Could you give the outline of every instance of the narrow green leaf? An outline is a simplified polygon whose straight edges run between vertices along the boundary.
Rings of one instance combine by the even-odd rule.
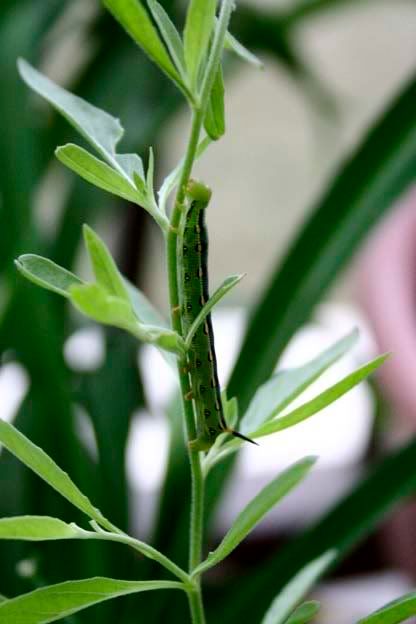
[[[194,570],[193,574],[199,574],[203,572],[217,564],[230,554],[245,538],[271,509],[302,480],[303,480],[316,461],[316,457],[307,457],[291,466],[283,472],[263,489],[245,508],[238,516],[230,530],[227,533],[216,550],[210,553],[207,559]]]
[[[220,67],[224,48],[225,40],[232,12],[235,7],[234,0],[222,0],[219,16],[216,24],[207,62],[204,70],[200,92],[200,99],[203,107],[208,106],[211,92],[217,73]]]
[[[138,319],[145,324],[159,326],[165,329],[169,329],[169,325],[165,318],[161,314],[138,288],[126,279],[124,279],[124,283],[128,292],[133,308]]]
[[[68,539],[80,538],[81,531],[75,525],[70,525],[56,518],[44,516],[15,516],[17,517],[0,518],[0,539],[38,541]]]
[[[100,323],[114,326],[134,333],[136,326],[136,320],[129,302],[126,300],[111,294],[102,285],[94,283],[87,283],[80,286],[75,286],[70,289],[70,297],[73,304],[78,310],[87,316]]]
[[[28,86],[44,98],[59,112],[64,116],[97,151],[106,161],[128,180],[131,180],[131,168],[140,171],[141,161],[137,155],[131,154],[117,155],[115,151],[117,145],[124,133],[120,121],[102,110],[90,104],[81,98],[74,95],[56,84],[33,67],[23,59],[19,59],[18,63],[19,73]]]
[[[189,331],[185,341],[187,346],[189,347],[195,333],[218,302],[233,288],[245,277],[245,274],[241,274],[237,275],[233,275],[226,278],[205,304],[194,321]]]
[[[128,176],[130,180],[134,180],[134,176],[138,176],[144,180],[144,171],[142,159],[136,154],[128,153],[126,154],[115,154],[115,158],[116,162],[120,165],[122,169]]]
[[[154,19],[157,24],[175,65],[182,77],[185,78],[186,74],[186,68],[183,43],[179,34],[175,26],[163,7],[155,0],[147,0],[150,9]]]
[[[161,553],[149,545],[119,532],[115,533],[103,530],[95,522],[91,521],[94,531],[83,530],[74,523],[68,524],[56,518],[44,516],[17,516],[0,519],[0,539],[9,540],[42,541],[69,539],[86,539],[120,543],[129,546],[149,558],[158,562],[182,580],[189,581],[189,576]]]
[[[182,355],[185,353],[185,346],[181,337],[174,331],[157,326],[144,324],[137,318],[129,299],[125,299],[109,294],[107,290],[97,283],[90,283],[79,286],[75,286],[70,289],[71,301],[78,310],[90,318],[100,323],[120,328],[129,332],[141,341],[152,344],[167,351]]]
[[[58,160],[85,180],[98,187],[113,194],[145,207],[145,198],[138,191],[135,185],[124,176],[104,162],[92,155],[87,151],[80,147],[74,144],[67,144],[56,149],[55,154]]]
[[[114,260],[111,255],[107,247],[102,240],[90,226],[84,224],[83,228],[83,232],[85,244],[97,283],[110,294],[123,299],[128,300],[128,295],[124,280],[118,270]]]
[[[144,8],[139,0],[104,0],[104,4],[107,8],[132,38],[159,67],[175,82],[180,84],[180,78],[147,12]]]
[[[316,601],[308,601],[299,606],[295,610],[285,623],[286,624],[308,624],[318,613],[320,609],[320,603]]]
[[[124,281],[128,291],[131,304],[138,319],[142,322],[149,325],[157,326],[163,329],[169,330],[170,328],[166,320],[138,288],[126,280]],[[171,353],[161,348],[161,352],[164,358],[175,373],[177,372],[177,358]]]
[[[398,624],[407,620],[416,615],[416,592],[412,592],[407,594],[396,600],[386,605],[372,614],[362,619],[360,619],[358,624]]]
[[[244,46],[228,31],[225,38],[225,49],[231,51],[243,60],[249,63],[259,69],[263,69],[264,65],[257,57]]]
[[[99,524],[104,527],[112,529],[112,526],[101,513],[78,488],[64,471],[40,448],[34,444],[12,425],[4,421],[0,420],[0,443],[11,453],[76,507]]]
[[[306,364],[298,368],[280,371],[258,389],[240,423],[241,432],[247,434],[257,429],[265,422],[273,418],[296,398],[317,379],[334,363],[353,347],[358,338],[358,331],[354,330]]]
[[[104,601],[126,595],[141,592],[162,589],[182,589],[183,585],[177,582],[163,581],[126,581],[100,577],[65,582],[41,588],[0,603],[0,624],[7,624],[47,624],[71,615],[81,610]]]
[[[206,114],[204,121],[204,127],[207,133],[212,140],[217,140],[223,136],[225,132],[225,112],[224,93],[225,93],[222,69],[220,65],[216,74],[210,95],[210,99]]]
[[[191,85],[195,88],[198,80],[200,67],[202,62],[205,58],[208,49],[215,22],[215,15],[217,0],[191,0],[188,8],[184,32],[184,51],[186,64]]]
[[[308,564],[300,571],[289,582],[276,597],[273,601],[263,619],[261,624],[284,624],[292,613],[298,603],[306,596],[316,583],[320,577],[334,561],[337,553],[334,549],[326,552],[318,558]]]
[[[147,195],[147,187],[143,174],[143,177],[139,176],[138,174],[134,172],[133,174],[133,178],[135,185],[136,189],[138,190],[142,197],[146,197]]]
[[[149,150],[148,168],[147,170],[146,179],[147,193],[149,197],[154,198],[154,155],[152,147],[150,147]]]
[[[258,437],[271,434],[297,424],[319,412],[326,407],[334,402],[362,381],[373,372],[387,359],[388,355],[383,355],[373,360],[355,371],[314,398],[285,415],[267,422],[250,435],[254,437]]]
[[[56,264],[50,260],[34,254],[26,254],[19,257],[15,262],[15,266],[23,276],[37,285],[68,298],[70,297],[69,291],[71,286],[84,284],[77,276]]]

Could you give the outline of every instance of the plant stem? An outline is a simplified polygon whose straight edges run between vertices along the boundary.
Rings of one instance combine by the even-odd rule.
[[[192,126],[178,190],[173,209],[170,222],[170,227],[167,238],[167,259],[172,328],[182,336],[182,326],[180,310],[179,287],[178,281],[179,277],[178,256],[177,252],[179,232],[186,194],[186,188],[189,181],[196,156],[203,119],[202,114],[199,110],[193,110]],[[185,370],[186,362],[183,358],[178,363],[178,373],[181,391],[192,483],[191,504],[190,535],[189,566],[190,572],[201,562],[203,527],[204,483],[199,452],[190,446],[189,441],[196,439],[196,428],[192,402],[183,398],[191,391],[188,374]],[[205,620],[200,587],[199,577],[194,591],[188,592],[190,610],[193,624],[203,624]]]
[[[190,579],[188,574],[167,557],[151,546],[141,541],[131,537],[118,530],[114,532],[109,532],[98,529],[94,532],[88,531],[84,531],[85,537],[87,539],[103,540],[116,542],[128,545],[142,554],[157,562],[164,567],[181,580],[184,585],[188,588],[190,584]],[[93,523],[92,523],[93,528],[99,526]]]
[[[178,240],[186,196],[186,190],[196,157],[202,126],[213,82],[220,63],[226,33],[233,6],[233,0],[224,0],[221,7],[218,24],[214,37],[207,68],[202,86],[200,100],[193,104],[192,125],[178,189],[170,221],[170,227],[166,238],[169,290],[172,328],[185,339],[183,335],[179,293]],[[199,451],[193,449],[189,443],[196,438],[196,426],[192,402],[185,399],[191,390],[188,374],[186,370],[186,361],[184,357],[178,363],[178,372],[181,391],[192,483],[191,505],[189,562],[190,573],[198,566],[201,560],[203,532],[204,490],[205,483]],[[188,592],[190,610],[193,624],[204,624],[205,620],[199,575],[194,579],[195,589]]]
[[[205,624],[205,618],[200,587],[194,591],[188,592],[188,597],[190,608],[191,615],[193,624]]]

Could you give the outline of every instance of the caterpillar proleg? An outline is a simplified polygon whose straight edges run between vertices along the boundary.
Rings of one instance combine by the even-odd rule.
[[[194,448],[201,450],[208,450],[220,434],[226,432],[248,441],[254,442],[241,434],[229,428],[225,420],[217,371],[217,365],[211,317],[210,313],[195,333],[187,353],[187,363],[197,418],[197,439],[191,442]],[[183,335],[187,335],[188,331],[201,309],[209,298],[207,261],[208,251],[208,240],[204,214],[211,196],[211,191],[201,183],[191,180],[187,190],[187,203],[183,226],[182,248],[181,298],[182,311]]]

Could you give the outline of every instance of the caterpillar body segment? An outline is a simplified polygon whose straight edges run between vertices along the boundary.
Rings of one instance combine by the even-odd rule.
[[[253,441],[228,428],[225,421],[217,370],[217,365],[211,317],[210,313],[194,334],[187,356],[187,361],[193,398],[197,417],[197,439],[191,442],[193,448],[200,450],[208,450],[220,434],[227,432],[248,441]],[[205,222],[205,209],[210,201],[211,191],[201,183],[190,181],[188,188],[188,203],[184,221],[181,253],[182,257],[181,292],[183,334],[185,337],[204,304],[208,301],[209,296],[207,262],[208,258],[208,240]]]

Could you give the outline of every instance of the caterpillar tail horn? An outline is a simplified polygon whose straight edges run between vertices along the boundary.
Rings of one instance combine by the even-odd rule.
[[[237,431],[229,429],[228,432],[229,433],[234,436],[248,442],[253,444],[259,446],[259,444],[253,440],[245,436]]]

